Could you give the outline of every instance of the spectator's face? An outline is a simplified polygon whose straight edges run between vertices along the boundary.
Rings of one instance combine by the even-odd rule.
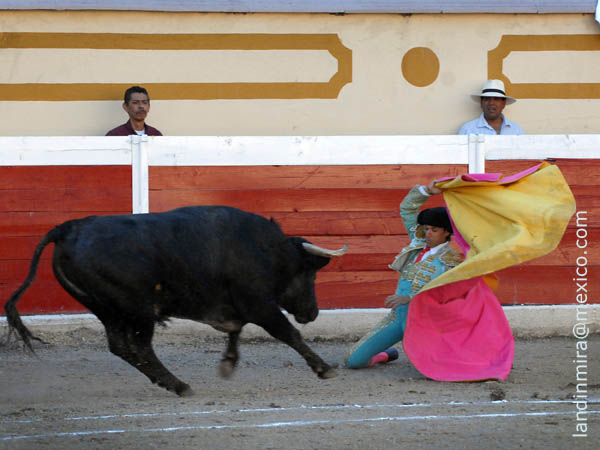
[[[129,102],[123,104],[123,108],[129,115],[130,119],[138,121],[144,121],[149,111],[150,107],[150,103],[149,99],[147,95],[143,93],[132,93]]]
[[[445,228],[429,225],[425,225],[424,227],[426,244],[428,248],[433,248],[445,242],[450,234],[449,232],[444,229]]]
[[[499,118],[503,110],[506,105],[506,99],[497,97],[481,97],[481,106],[484,116],[487,121],[494,121]]]

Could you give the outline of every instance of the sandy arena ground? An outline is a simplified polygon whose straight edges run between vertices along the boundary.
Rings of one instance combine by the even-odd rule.
[[[217,365],[226,340],[164,337],[155,338],[155,350],[166,366],[195,389],[195,397],[180,398],[151,384],[141,373],[108,352],[103,333],[97,330],[82,328],[65,333],[42,336],[52,345],[37,344],[37,358],[23,353],[21,345],[15,342],[0,347],[0,449],[326,449],[514,449],[597,449],[600,433],[600,335],[588,338],[587,412],[577,422],[577,407],[572,400],[576,391],[575,338],[517,339],[514,368],[506,382],[442,383],[426,379],[414,369],[403,354],[395,362],[363,370],[338,369],[339,377],[320,381],[292,349],[273,340],[241,340],[241,360],[233,378],[225,381],[217,376]],[[310,344],[325,360],[341,364],[348,342],[319,340]],[[587,423],[587,437],[572,437],[578,424]]]

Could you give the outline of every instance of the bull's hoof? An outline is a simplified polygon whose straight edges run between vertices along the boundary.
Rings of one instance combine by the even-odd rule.
[[[194,395],[195,393],[191,388],[190,386],[186,384],[181,384],[183,385],[179,388],[178,388],[176,392],[178,396],[183,397],[189,397]]]
[[[222,360],[219,366],[219,375],[223,378],[230,378],[233,374],[235,368],[233,362],[229,360]]]
[[[318,373],[319,378],[324,379],[328,379],[336,377],[339,374],[332,368],[330,368],[326,370]]]

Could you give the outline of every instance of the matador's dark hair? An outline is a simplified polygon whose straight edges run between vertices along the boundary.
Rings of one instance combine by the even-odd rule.
[[[447,213],[446,208],[442,207],[435,207],[433,208],[426,209],[420,212],[417,218],[417,223],[421,225],[429,225],[443,228],[451,234],[453,233],[452,226],[449,217]]]

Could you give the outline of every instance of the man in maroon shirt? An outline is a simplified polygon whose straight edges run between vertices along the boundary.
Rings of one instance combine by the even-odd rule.
[[[146,89],[139,86],[132,86],[125,91],[123,109],[129,114],[129,119],[126,123],[115,128],[109,131],[105,136],[125,136],[138,134],[139,135],[162,136],[162,133],[157,129],[146,124],[145,120],[150,109],[150,99]]]

